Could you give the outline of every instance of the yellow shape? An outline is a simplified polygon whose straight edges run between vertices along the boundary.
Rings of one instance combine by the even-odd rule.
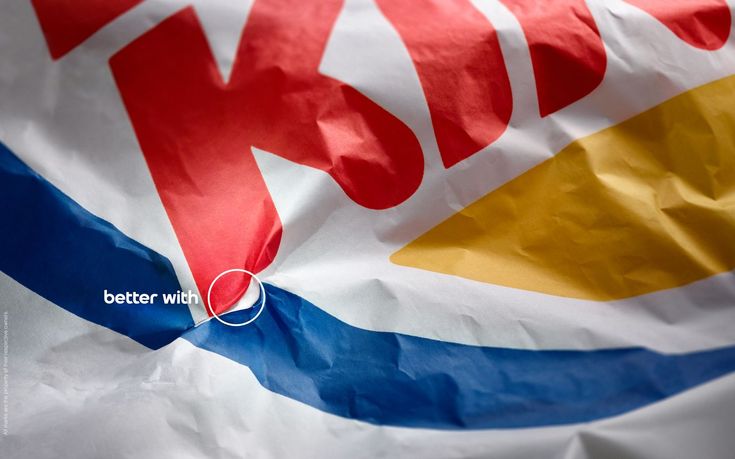
[[[394,263],[511,287],[567,297],[600,300],[624,298],[679,286],[735,268],[735,77],[729,77],[692,90],[617,125],[571,143],[560,153],[473,203],[392,255]]]

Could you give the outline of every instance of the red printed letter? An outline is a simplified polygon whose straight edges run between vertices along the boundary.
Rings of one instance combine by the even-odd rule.
[[[343,1],[256,0],[241,39],[230,82],[224,84],[193,8],[184,9],[126,47],[111,59],[112,70],[162,200],[201,292],[205,294],[212,279],[227,268],[243,268],[258,272],[272,261],[280,241],[281,227],[276,211],[250,149],[251,145],[330,174],[352,200],[366,207],[380,209],[397,205],[416,191],[423,174],[423,158],[418,141],[406,125],[350,86],[317,72],[328,38]],[[212,301],[218,312],[232,304],[246,288],[246,278],[233,275],[223,278]]]
[[[505,131],[512,112],[512,97],[509,79],[495,29],[485,17],[467,0],[425,0],[408,2],[403,0],[378,0],[379,7],[401,36],[413,60],[427,100],[438,145],[445,167],[449,167],[470,156],[494,141]]]

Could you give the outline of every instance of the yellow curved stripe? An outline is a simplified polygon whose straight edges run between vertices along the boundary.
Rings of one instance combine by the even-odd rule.
[[[391,256],[394,263],[506,286],[567,297],[600,300],[623,298],[675,287],[735,268],[735,77],[729,77],[684,93],[624,122],[570,144],[557,155],[497,189],[435,227]]]

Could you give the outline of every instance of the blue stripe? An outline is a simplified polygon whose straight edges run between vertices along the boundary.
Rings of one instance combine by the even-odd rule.
[[[735,370],[735,347],[672,356],[638,348],[591,351],[533,351],[461,345],[394,333],[368,331],[345,324],[300,297],[267,284],[268,306],[252,327],[228,328],[213,320],[194,328],[187,310],[159,304],[148,306],[114,306],[102,304],[102,290],[157,292],[174,292],[180,288],[169,261],[120,233],[113,226],[87,212],[32,171],[0,144],[0,213],[7,223],[0,226],[0,269],[50,301],[86,319],[118,331],[154,349],[180,336],[196,345],[250,367],[264,388],[336,415],[383,425],[445,429],[511,428],[554,425],[595,420],[642,407]],[[240,321],[253,312],[239,311],[226,315],[230,321]]]
[[[678,355],[667,355],[640,348],[590,351],[537,351],[461,345],[395,333],[367,331],[347,325],[300,297],[267,284],[267,307],[252,327],[234,328],[209,320],[183,336],[196,345],[248,366],[264,387],[330,413],[377,424],[444,429],[516,428],[585,422],[615,415],[652,403],[735,370],[735,347]],[[229,321],[242,322],[251,312],[239,311],[227,315]]]
[[[46,299],[81,317],[126,335],[151,348],[158,348],[172,341],[194,324],[187,306],[164,305],[159,301],[151,305],[106,305],[103,299],[103,291],[153,293],[173,293],[181,288],[169,260],[125,235],[109,223],[91,214],[20,161],[16,156],[0,142],[0,215],[4,221],[0,225],[0,270]]]

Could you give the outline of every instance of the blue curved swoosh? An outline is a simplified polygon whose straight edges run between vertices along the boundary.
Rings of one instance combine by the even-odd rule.
[[[0,142],[0,270],[46,299],[83,318],[126,335],[151,348],[156,349],[174,340],[185,330],[194,326],[187,306],[162,305],[160,293],[173,293],[181,288],[169,260],[125,235],[112,225],[87,211],[31,169]],[[108,305],[103,302],[104,289],[117,293],[132,291],[143,293],[159,293],[158,301],[151,305]]]
[[[266,284],[267,308],[250,327],[232,328],[210,319],[182,336],[198,346],[224,356],[249,367],[264,387],[332,414],[378,424],[445,429],[515,428],[586,422],[626,412],[662,399],[735,370],[735,347],[686,354],[667,355],[640,348],[586,351],[539,351],[462,345],[396,333],[368,331],[345,324],[297,295]],[[226,314],[228,322],[243,322],[253,313],[247,310]]]
[[[212,320],[194,328],[188,309],[158,303],[150,306],[107,306],[102,299],[102,291],[174,292],[181,288],[169,261],[90,213],[39,176],[0,144],[0,214],[5,218],[0,228],[0,270],[40,295],[79,316],[124,334],[153,349],[181,337],[200,347],[248,366],[265,388],[335,415],[383,425],[453,429],[518,428],[592,421],[638,408],[735,371],[735,347],[672,355],[639,348],[584,351],[524,350],[462,345],[395,333],[370,331],[347,325],[295,294],[267,284],[268,306],[253,326],[232,329]],[[226,315],[232,321],[241,321],[252,311],[239,311]]]

